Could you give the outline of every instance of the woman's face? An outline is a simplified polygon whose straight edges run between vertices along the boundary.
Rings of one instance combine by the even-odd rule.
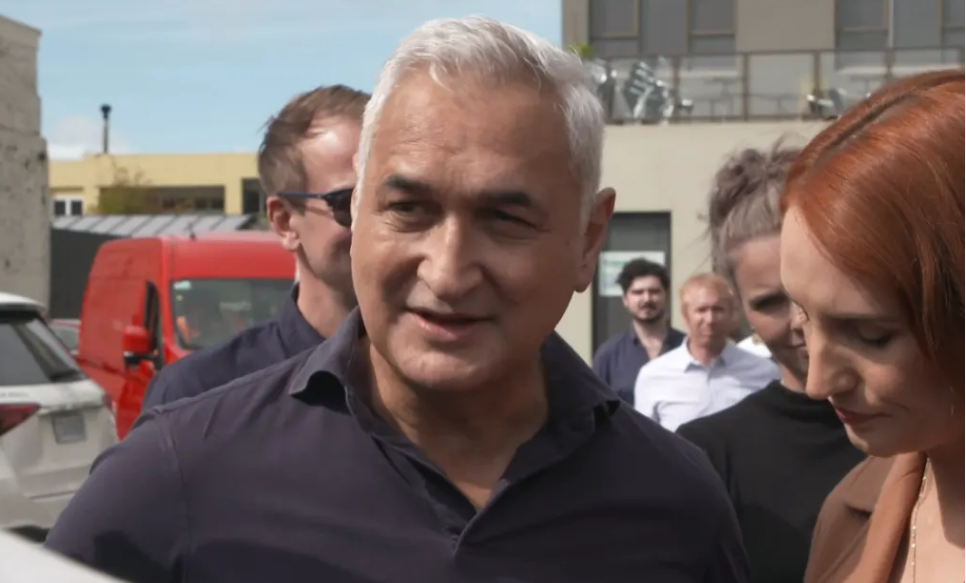
[[[936,369],[927,362],[893,298],[854,279],[836,267],[814,243],[794,209],[786,216],[781,236],[781,279],[791,299],[800,306],[805,316],[804,331],[809,357],[806,391],[814,399],[829,399],[844,424],[852,442],[868,454],[883,457],[912,451],[928,451],[963,439],[962,402],[948,386],[944,386]]]
[[[782,287],[780,268],[780,237],[776,235],[752,240],[743,244],[734,251],[731,257],[735,283],[742,302],[745,316],[757,335],[768,348],[774,358],[800,383],[804,384],[808,363],[801,327],[795,325],[794,310]]]

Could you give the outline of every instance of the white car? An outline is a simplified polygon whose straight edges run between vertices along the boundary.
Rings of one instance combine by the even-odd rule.
[[[30,299],[0,292],[0,528],[12,530],[36,540],[41,540],[88,475],[92,463],[102,451],[116,442],[113,415],[102,390],[85,375],[62,344],[44,322],[42,306]]]
[[[0,531],[0,583],[120,583],[119,580],[101,574],[15,535]]]

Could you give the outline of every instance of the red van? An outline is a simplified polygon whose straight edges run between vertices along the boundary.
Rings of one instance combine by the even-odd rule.
[[[114,405],[118,437],[124,439],[141,410],[141,404],[147,384],[160,368],[197,349],[219,344],[243,329],[276,316],[291,291],[295,275],[294,259],[271,234],[263,232],[237,232],[226,234],[119,239],[105,243],[99,248],[88,277],[82,307],[77,359],[84,371],[106,391]]]

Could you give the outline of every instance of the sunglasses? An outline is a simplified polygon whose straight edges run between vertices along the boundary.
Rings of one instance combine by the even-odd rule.
[[[336,223],[343,227],[347,228],[351,226],[351,198],[354,188],[350,187],[332,191],[327,193],[285,192],[278,193],[279,198],[309,200],[311,199],[324,201],[328,206]]]

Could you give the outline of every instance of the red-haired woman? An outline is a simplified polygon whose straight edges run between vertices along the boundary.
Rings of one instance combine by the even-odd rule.
[[[781,238],[781,277],[788,294],[801,307],[809,360],[806,390],[810,397],[831,401],[852,442],[871,456],[848,475],[827,498],[816,527],[806,583],[950,583],[964,580],[964,206],[964,74],[957,70],[916,75],[885,87],[843,115],[809,144],[789,173],[783,204],[785,215]]]

